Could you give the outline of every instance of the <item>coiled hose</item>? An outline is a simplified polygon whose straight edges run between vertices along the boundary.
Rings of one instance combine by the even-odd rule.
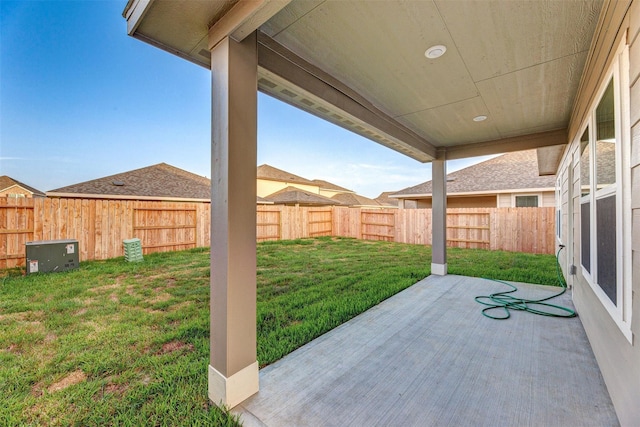
[[[562,276],[560,267],[559,256],[564,246],[561,245],[556,255],[556,264],[558,279],[563,291],[548,297],[540,299],[532,299],[518,298],[510,294],[519,291],[517,287],[504,281],[494,279],[486,278],[485,279],[503,284],[512,288],[512,290],[495,293],[488,296],[476,296],[475,301],[486,306],[481,313],[486,317],[497,320],[505,320],[511,317],[510,310],[514,310],[523,311],[543,316],[565,318],[571,318],[577,316],[576,312],[570,308],[549,303],[548,301],[565,293],[567,289],[567,285]],[[490,312],[496,309],[503,309],[506,316],[494,316]]]

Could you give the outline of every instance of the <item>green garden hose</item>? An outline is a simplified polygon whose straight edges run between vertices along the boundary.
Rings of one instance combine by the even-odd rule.
[[[496,293],[487,296],[478,296],[474,298],[478,303],[488,306],[482,310],[482,314],[486,317],[497,320],[505,320],[510,318],[510,310],[517,310],[550,317],[571,318],[577,316],[576,312],[570,308],[553,304],[546,302],[565,293],[567,289],[566,284],[562,276],[560,268],[559,256],[564,246],[561,245],[556,255],[556,265],[558,278],[562,291],[546,298],[538,299],[531,299],[517,298],[509,294],[518,291],[517,287],[504,281],[486,278],[486,279],[506,285],[514,289]],[[488,312],[495,309],[504,309],[506,316],[502,317],[493,316]],[[548,308],[555,309],[549,312]]]

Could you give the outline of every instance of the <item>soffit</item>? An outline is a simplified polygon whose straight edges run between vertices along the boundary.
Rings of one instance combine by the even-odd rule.
[[[385,134],[370,136],[377,131],[365,123],[347,124],[356,121],[335,105],[320,115],[315,107],[298,106],[422,161],[431,160],[434,147],[456,147],[457,156],[464,156],[461,147],[488,141],[513,142],[512,138],[567,128],[570,115],[602,3],[598,0],[570,1],[505,1],[467,0],[463,2],[426,0],[405,2],[293,0],[259,29],[284,48],[342,84],[414,135],[419,143],[403,144]],[[134,36],[204,66],[209,66],[210,58],[206,49],[208,28],[233,7],[237,1],[131,0],[124,15],[138,3],[150,2],[135,24]],[[265,68],[260,68],[260,89],[295,105],[290,94],[295,93],[327,109],[326,100],[310,97],[304,86],[288,85]],[[447,54],[434,61],[423,56],[426,49],[436,44],[447,45]],[[477,115],[488,115],[487,121],[477,123],[472,120]],[[283,95],[269,86],[278,85],[286,90]]]
[[[319,5],[282,30],[279,21],[280,13],[262,27],[264,32],[302,58],[335,76],[359,93],[369,94],[368,98],[384,111],[395,117],[434,107],[475,97],[477,91],[465,68],[462,59],[456,50],[450,48],[445,55],[438,60],[427,60],[424,55],[425,49],[432,45],[441,44],[451,47],[453,43],[434,3],[429,1],[403,2],[341,2],[327,1]]]
[[[207,48],[209,26],[216,22],[236,4],[239,0],[218,0],[214,1],[192,0],[151,0],[145,10],[143,19],[140,19],[133,35],[168,51],[205,67],[210,67],[210,54]],[[135,0],[141,3],[145,0]]]
[[[293,2],[260,28],[265,33],[300,57],[324,70],[360,93],[380,109],[438,147],[465,144],[566,128],[601,5],[599,1],[558,2],[469,0],[464,2],[436,1],[394,2]],[[437,43],[447,46],[446,54],[437,60],[425,59],[424,50]],[[471,119],[478,115],[486,115],[489,119],[478,124]]]

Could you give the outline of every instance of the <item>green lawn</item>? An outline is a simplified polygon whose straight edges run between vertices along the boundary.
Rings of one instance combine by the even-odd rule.
[[[198,249],[189,251],[148,255],[143,263],[124,263],[123,258],[81,263],[81,269],[65,273],[23,276],[16,270],[5,272],[0,281],[0,425],[126,425],[237,425],[236,420],[217,408],[209,406],[206,396],[209,328],[209,251]],[[429,247],[338,238],[322,238],[258,244],[258,359],[261,366],[268,364],[428,275],[431,255]],[[553,256],[471,250],[449,249],[449,273],[546,284],[556,284],[555,260]]]

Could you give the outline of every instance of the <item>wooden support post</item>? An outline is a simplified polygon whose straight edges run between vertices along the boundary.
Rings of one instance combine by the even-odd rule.
[[[211,317],[210,362],[208,380],[209,398],[214,404],[234,407],[258,391],[258,366],[256,352],[256,174],[257,152],[257,40],[255,32],[239,43],[227,37],[212,49],[212,175],[211,232],[211,262],[210,297]]]
[[[444,158],[438,158],[432,162],[432,256],[431,273],[437,275],[447,275],[446,246],[447,241],[446,236],[446,164]]]

